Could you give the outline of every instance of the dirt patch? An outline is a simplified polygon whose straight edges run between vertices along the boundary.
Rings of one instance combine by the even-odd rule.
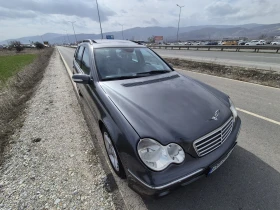
[[[174,58],[164,58],[164,60],[171,64],[176,68],[180,68],[181,69],[190,71],[203,73],[237,80],[249,82],[264,85],[273,87],[280,88],[280,75],[278,72],[271,70],[265,70],[261,69],[249,68],[233,66],[229,66],[213,63],[201,62],[182,59]]]
[[[37,50],[27,50],[23,53],[38,53],[38,55],[34,62],[27,66],[10,79],[5,87],[1,88],[0,93],[0,132],[0,165],[3,161],[3,154],[5,146],[9,143],[14,143],[9,141],[9,137],[14,133],[15,129],[21,127],[24,119],[23,117],[26,103],[30,98],[35,89],[36,84],[40,81],[43,76],[44,71],[48,64],[54,49],[53,48],[50,48],[39,51]],[[4,53],[11,53],[11,55],[16,52],[8,51]]]

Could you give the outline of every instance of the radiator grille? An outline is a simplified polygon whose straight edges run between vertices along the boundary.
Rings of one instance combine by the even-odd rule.
[[[195,150],[199,157],[201,157],[213,151],[222,145],[226,140],[229,136],[232,130],[233,126],[233,118],[231,117],[226,123],[219,128],[212,132],[194,141],[193,145]]]

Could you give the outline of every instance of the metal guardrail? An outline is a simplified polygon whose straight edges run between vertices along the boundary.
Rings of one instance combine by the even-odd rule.
[[[154,45],[152,46],[148,46],[149,48],[158,49],[180,49],[178,50],[184,49],[188,49],[186,50],[193,49],[197,49],[197,50],[201,48],[208,49],[209,52],[211,48],[212,49],[219,49],[222,51],[225,49],[236,49],[237,53],[238,51],[239,53],[240,49],[251,49],[255,51],[255,52],[259,52],[259,50],[276,50],[276,53],[278,53],[280,49],[280,46],[268,45],[256,45],[252,46],[240,45]]]
[[[252,46],[238,45],[185,45],[179,46],[181,45],[155,45],[151,46],[147,46],[150,48],[157,49],[169,49],[167,48],[173,49],[177,49],[181,50],[182,49],[186,49],[188,50],[192,48],[197,50],[200,48],[204,49],[208,49],[209,52],[211,48],[212,49],[219,49],[222,51],[225,49],[236,49],[237,53],[238,51],[239,53],[240,49],[251,49],[255,51],[255,52],[259,52],[259,50],[276,50],[276,53],[278,53],[280,49],[280,44],[279,46],[269,45],[256,45]],[[77,48],[77,46],[68,46],[71,48]]]

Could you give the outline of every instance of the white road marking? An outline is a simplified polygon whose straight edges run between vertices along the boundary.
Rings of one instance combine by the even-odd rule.
[[[252,57],[257,58],[255,57],[264,58],[279,58],[280,56],[267,56],[253,55],[245,55],[245,57]]]
[[[235,108],[239,111],[255,117],[259,118],[264,120],[275,124],[280,125],[280,122],[273,120],[269,118],[264,117],[260,115],[247,111],[239,108]]]

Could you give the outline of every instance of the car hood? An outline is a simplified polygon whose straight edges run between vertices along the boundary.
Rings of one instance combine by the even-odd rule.
[[[126,80],[99,82],[103,89],[115,105],[139,135],[141,139],[147,137],[157,140],[165,145],[171,142],[191,142],[200,137],[210,132],[223,124],[230,116],[231,112],[227,105],[206,89],[192,79],[184,76],[174,71],[174,72],[159,75]],[[211,120],[217,110],[221,110],[217,120]]]

